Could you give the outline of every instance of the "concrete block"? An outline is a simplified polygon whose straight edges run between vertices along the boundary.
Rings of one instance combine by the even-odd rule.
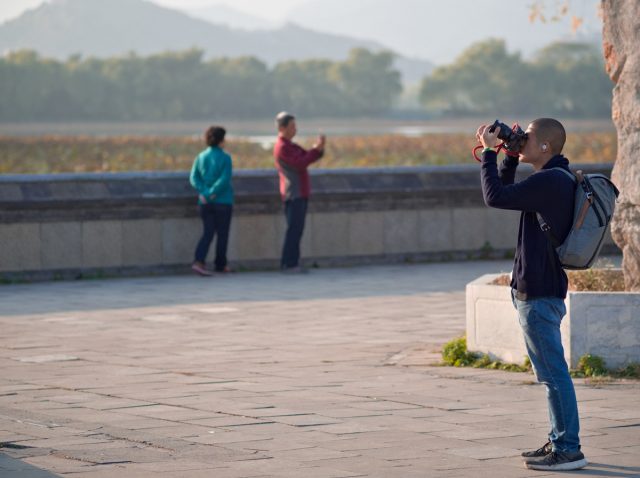
[[[349,227],[349,253],[353,255],[375,255],[384,253],[384,213],[380,212],[356,212],[350,214]]]
[[[141,266],[161,264],[163,255],[162,244],[162,224],[161,220],[155,219],[146,219],[144,220],[127,220],[122,222],[122,232],[123,242],[122,246],[123,266]]]
[[[82,223],[82,262],[84,267],[118,267],[122,265],[122,221],[88,221]]]
[[[443,209],[439,210],[428,210],[418,211],[418,230],[419,250],[427,252],[438,251],[445,251],[453,249],[453,232],[452,215],[450,210]]]
[[[162,264],[190,264],[194,258],[194,253],[199,239],[202,233],[202,224],[199,218],[180,218],[176,219],[166,219],[162,221]]]
[[[632,362],[640,362],[640,321],[637,314],[640,309],[640,293],[624,292],[613,293],[599,292],[570,292],[567,299],[569,309],[571,341],[570,345],[572,365],[576,367],[578,359],[585,354],[597,355],[603,358],[608,368],[616,368],[624,366]]]
[[[237,236],[238,238],[238,224],[237,217],[234,213],[232,216],[229,235],[229,239],[227,253],[227,257],[230,262],[238,259]],[[195,251],[195,244],[194,249]]]
[[[310,229],[311,247],[308,252],[310,256],[318,257],[345,256],[349,254],[349,213],[316,213],[311,215],[309,223]]]
[[[452,209],[453,233],[453,250],[477,250],[482,248],[487,240],[487,225],[486,214],[487,208],[471,208],[467,209]]]
[[[5,271],[12,271],[35,270],[41,268],[41,258],[40,249],[41,245],[40,228],[40,224],[36,223],[19,223],[17,224],[0,224],[0,270]]]
[[[618,368],[633,362],[640,362],[640,323],[637,319],[637,312],[640,308],[640,293],[615,292],[569,292],[566,301],[567,313],[561,324],[562,341],[567,362],[573,368],[577,367],[580,357],[586,354],[598,355],[603,358],[609,368]],[[511,300],[509,286],[498,286],[489,284],[498,274],[484,275],[466,286],[466,331],[468,348],[472,351],[486,353],[501,360],[514,363],[521,363],[526,351],[516,311]]]
[[[519,225],[520,212],[516,211],[504,210],[492,208],[487,208],[485,212],[486,224],[486,240],[493,249],[515,249],[517,241]]]
[[[527,354],[522,332],[519,323],[517,312],[512,302],[509,287],[490,285],[491,281],[500,274],[484,275],[466,286],[466,328],[467,346],[470,351],[486,353],[492,357],[511,363],[522,363]]]
[[[280,257],[282,244],[278,228],[284,228],[284,225],[279,223],[284,223],[284,217],[277,216],[268,214],[270,215],[251,215],[239,216],[233,220],[236,222],[235,235],[231,240],[235,242],[235,249],[238,260],[276,259]]]
[[[83,243],[82,224],[79,222],[62,222],[58,223],[45,223],[41,224],[41,256],[43,269],[57,269],[78,268],[83,266]]]
[[[390,253],[394,253],[415,252],[419,251],[419,244],[418,211],[414,210],[393,210],[384,212],[384,244],[385,252]]]

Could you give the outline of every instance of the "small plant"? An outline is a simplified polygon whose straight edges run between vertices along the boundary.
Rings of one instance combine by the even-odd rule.
[[[461,337],[450,341],[444,346],[442,351],[443,365],[459,367],[468,367],[515,372],[532,372],[532,365],[529,357],[525,357],[522,365],[492,360],[488,354],[476,354],[467,350],[466,337]],[[625,379],[640,379],[640,363],[632,363],[623,368],[616,370],[608,370],[604,360],[600,356],[585,354],[579,360],[577,369],[571,371],[571,376],[578,378],[589,378],[592,385],[607,383],[616,378]]]
[[[476,355],[467,351],[466,337],[462,337],[457,339],[452,340],[445,345],[442,352],[442,356],[445,364],[460,367],[470,365],[478,359]]]
[[[476,368],[485,368],[495,370],[500,370],[512,372],[529,372],[532,370],[531,365],[527,357],[522,365],[513,363],[507,363],[491,359],[491,358],[488,354],[484,354],[475,361],[475,362],[470,365]]]
[[[489,258],[490,258],[493,252],[494,252],[494,248],[493,247],[489,241],[485,241],[483,245],[480,250],[480,257],[484,259]]]
[[[608,371],[605,365],[605,361],[601,357],[594,355],[586,354],[579,358],[577,372],[583,376],[588,377],[592,377],[608,375]]]
[[[632,363],[621,369],[613,373],[615,377],[622,378],[629,378],[640,379],[640,363]]]
[[[479,355],[468,351],[465,336],[451,341],[444,345],[442,353],[444,364],[459,367],[464,367],[468,366],[476,368],[483,368],[515,372],[526,372],[531,371],[531,365],[527,357],[523,365],[507,363],[492,360],[488,354],[483,354]]]

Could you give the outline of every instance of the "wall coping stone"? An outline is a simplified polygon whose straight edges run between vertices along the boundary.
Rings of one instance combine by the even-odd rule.
[[[162,217],[191,217],[196,215],[195,194],[188,181],[188,172],[76,173],[34,175],[0,175],[0,223],[69,220],[87,218],[96,219]],[[313,196],[310,205],[310,212],[334,212],[355,210],[408,209],[424,209],[484,206],[480,186],[479,164],[380,168],[312,169],[311,174]],[[237,214],[270,214],[281,210],[276,170],[238,170],[234,171],[235,208]],[[577,169],[610,175],[612,164],[573,165]],[[531,168],[519,171],[519,179],[531,173]]]

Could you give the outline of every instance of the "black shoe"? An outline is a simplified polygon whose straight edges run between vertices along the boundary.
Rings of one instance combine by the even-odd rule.
[[[549,440],[547,443],[538,449],[533,451],[526,451],[521,454],[525,462],[538,459],[543,457],[547,455],[552,452],[552,445]]]
[[[576,470],[585,467],[588,463],[582,452],[579,451],[566,453],[557,451],[552,451],[552,452],[537,460],[526,461],[525,464],[526,468],[535,470],[550,471],[563,471]]]

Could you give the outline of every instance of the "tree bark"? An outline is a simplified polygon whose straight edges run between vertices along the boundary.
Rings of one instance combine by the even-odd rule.
[[[613,91],[612,118],[617,130],[618,144],[618,151],[611,178],[621,191],[612,223],[612,237],[623,253],[623,268],[626,289],[630,291],[640,291],[640,0],[602,0],[603,20],[603,42],[606,70],[615,85]]]

